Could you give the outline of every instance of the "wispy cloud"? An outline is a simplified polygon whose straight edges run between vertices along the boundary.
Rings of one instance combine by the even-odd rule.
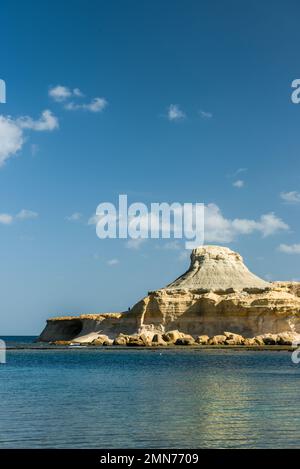
[[[239,174],[244,173],[248,171],[248,168],[240,167],[242,168],[239,168],[232,173],[228,174],[227,177],[232,178],[236,178]]]
[[[0,116],[0,166],[3,166],[5,162],[19,151],[20,151],[23,145],[24,141],[23,131],[17,124],[14,120],[9,117]]]
[[[21,220],[34,219],[38,217],[38,213],[34,211],[25,209],[22,209],[16,216],[16,218]]]
[[[9,225],[11,224],[15,221],[23,221],[36,218],[39,216],[38,213],[30,210],[24,209],[22,209],[22,210],[15,215],[15,216],[10,214],[2,213],[0,215],[0,224]]]
[[[167,116],[169,121],[177,121],[184,120],[186,117],[185,113],[180,109],[179,105],[173,104],[171,104],[168,109],[168,111]]]
[[[89,103],[85,103],[77,104],[79,103],[70,102],[65,105],[65,109],[70,111],[83,110],[92,112],[97,113],[97,112],[101,112],[107,107],[108,103],[106,99],[97,97],[97,98],[92,99]]]
[[[40,119],[35,120],[28,116],[20,117],[16,122],[18,126],[22,129],[29,129],[35,131],[52,131],[58,128],[59,125],[57,117],[49,110],[46,110],[42,112]]]
[[[119,264],[119,260],[115,258],[111,259],[107,261],[107,265],[111,266],[115,266],[115,265]]]
[[[199,110],[199,114],[201,118],[202,117],[204,119],[211,119],[213,116],[214,115],[210,112],[208,112],[201,110]]]
[[[278,248],[279,250],[280,251],[287,254],[300,254],[300,244],[293,244],[289,245],[285,244],[280,244]]]
[[[300,202],[300,193],[296,191],[291,191],[289,192],[281,192],[280,195],[281,199],[285,201],[286,203],[295,204],[299,204]]]
[[[140,238],[136,239],[130,239],[126,242],[126,246],[128,249],[139,250],[141,247],[146,241],[147,240],[143,238]]]
[[[78,88],[71,89],[65,86],[61,85],[57,85],[53,87],[50,87],[49,90],[48,94],[54,101],[59,102],[63,102],[70,98],[74,96],[76,97],[80,97],[84,96],[80,89]]]
[[[105,98],[101,97],[96,97],[92,99],[86,103],[75,101],[75,99],[84,97],[85,96],[79,88],[70,89],[68,86],[58,85],[49,89],[49,95],[53,100],[57,102],[64,103],[64,107],[66,110],[73,111],[82,110],[91,112],[96,113],[102,112],[108,106],[108,102]]]
[[[28,130],[35,131],[52,131],[59,127],[58,119],[49,110],[45,110],[39,119],[35,120],[28,116],[26,116],[15,119],[9,116],[0,115],[0,167],[4,165],[6,161],[18,153],[22,148],[25,141],[24,131]]]
[[[205,241],[216,242],[223,242],[227,243],[231,242],[241,235],[249,235],[256,232],[261,234],[264,238],[277,233],[288,230],[289,226],[272,212],[261,215],[258,220],[248,219],[247,218],[241,219],[237,218],[233,219],[228,219],[224,217],[219,207],[214,204],[208,204],[205,208]]]
[[[232,185],[237,188],[241,188],[244,187],[244,181],[239,179],[240,180],[238,180],[234,182],[233,183]]]
[[[13,221],[13,216],[8,214],[2,213],[0,215],[0,224],[8,225],[12,223]]]
[[[82,213],[78,212],[75,212],[69,216],[66,217],[66,220],[72,222],[76,222],[81,220],[82,218]]]

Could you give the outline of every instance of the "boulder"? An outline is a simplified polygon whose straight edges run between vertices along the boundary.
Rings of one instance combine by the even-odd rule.
[[[105,346],[109,346],[113,345],[113,343],[114,341],[110,339],[106,340],[105,340],[102,345]]]
[[[201,335],[197,337],[196,336],[195,342],[198,344],[203,345],[207,345],[209,340],[209,336],[205,335]]]
[[[185,345],[183,346],[195,345],[195,341],[193,337],[188,335],[185,335],[185,336],[176,340],[175,345]]]
[[[244,345],[247,346],[255,346],[255,345],[257,346],[258,344],[255,339],[256,338],[245,338],[244,341]]]
[[[284,332],[277,334],[277,343],[280,345],[295,345],[300,344],[300,334],[293,332],[289,331],[285,331],[287,332]]]
[[[134,336],[128,336],[128,340],[126,345],[128,346],[137,347],[144,347],[148,345],[148,343],[143,340],[142,336],[136,335],[132,335]]]
[[[152,346],[166,346],[169,344],[163,338],[162,334],[155,334],[153,337],[152,342]]]
[[[243,345],[245,340],[243,336],[230,332],[224,332],[224,336],[226,337],[225,343],[228,345]]]
[[[91,345],[96,346],[108,345],[112,345],[113,341],[106,335],[99,335],[98,337],[94,339],[91,343]]]
[[[168,332],[167,332],[162,335],[163,340],[167,342],[175,343],[178,339],[181,339],[184,335],[184,334],[177,330],[173,330]]]
[[[266,344],[265,343],[264,339],[262,335],[258,336],[257,336],[252,339],[255,341],[256,345],[262,346]]]
[[[208,342],[209,345],[224,345],[227,339],[228,338],[224,335],[216,335],[212,337],[211,337]]]
[[[276,345],[278,341],[278,337],[277,334],[263,334],[265,335],[261,335],[261,337],[263,340],[265,345]]]
[[[125,346],[127,343],[129,339],[129,336],[122,334],[121,334],[113,340],[113,345],[121,346]]]

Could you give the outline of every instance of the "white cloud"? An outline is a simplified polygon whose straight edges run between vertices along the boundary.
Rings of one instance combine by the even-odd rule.
[[[238,218],[230,219],[225,217],[218,206],[213,203],[205,205],[204,212],[204,232],[205,242],[212,242],[229,243],[233,241],[238,237],[242,235],[249,235],[255,233],[259,233],[263,238],[280,232],[289,230],[289,226],[280,218],[272,212],[261,215],[258,219]],[[170,239],[177,232],[181,232],[181,220],[183,220],[183,206],[179,205],[173,211],[174,216],[170,220],[166,219],[162,220],[158,213],[150,212],[138,216],[138,232],[150,235],[150,229],[155,230],[159,233],[163,232],[170,233]],[[126,247],[130,249],[139,249],[148,238],[127,239]],[[192,216],[186,213],[184,218],[185,228],[190,230],[186,235],[190,237],[194,236],[196,232],[191,228],[193,225],[193,220],[187,218],[195,215],[195,210]],[[178,241],[175,239],[164,244],[164,249],[179,249]],[[94,214],[89,220],[87,224],[96,224],[102,218]],[[120,220],[115,213],[110,216],[110,221],[116,225],[120,224]],[[131,217],[128,221],[128,229],[134,228],[136,224],[136,217]],[[108,222],[108,214],[105,217]]]
[[[24,209],[21,210],[21,211],[14,216],[10,214],[3,214],[5,213],[0,214],[0,224],[10,225],[11,224],[15,221],[22,221],[30,219],[34,219],[38,217],[38,213],[30,210]]]
[[[170,121],[177,121],[185,119],[186,117],[185,113],[180,109],[178,105],[174,104],[171,104],[168,109],[168,114],[167,114],[169,122]]]
[[[13,217],[11,215],[7,214],[0,214],[0,223],[6,225],[8,225],[12,223],[13,221]]]
[[[29,219],[33,219],[38,217],[38,213],[30,210],[24,209],[22,209],[16,216],[17,219],[24,220]]]
[[[294,244],[290,245],[284,244],[280,244],[279,248],[278,246],[279,251],[284,252],[282,253],[293,254],[300,254],[300,244]]]
[[[107,107],[108,103],[106,99],[98,97],[93,98],[90,102],[86,103],[79,103],[72,101],[68,101],[72,98],[81,98],[85,96],[79,88],[71,89],[65,86],[58,85],[49,89],[49,96],[57,102],[65,102],[64,109],[72,111],[83,110],[95,113],[101,112]]]
[[[282,200],[283,200],[288,203],[295,204],[300,203],[300,193],[296,191],[292,191],[288,192],[281,192],[280,196]]]
[[[205,208],[205,217],[204,221],[205,225],[205,242],[223,242],[227,243],[231,242],[240,235],[248,235],[256,232],[260,233],[263,237],[266,237],[281,231],[286,231],[290,227],[273,213],[263,214],[258,220],[244,219],[226,219],[217,205],[213,204],[208,204]]]
[[[235,171],[232,173],[227,175],[227,177],[234,178],[235,178],[240,174],[248,171],[248,168],[240,167],[242,168],[239,168]]]
[[[107,261],[107,265],[112,266],[119,264],[119,260],[114,258],[114,259],[109,260]]]
[[[206,112],[202,110],[201,111],[200,109],[199,114],[203,119],[211,119],[213,116],[214,115],[210,112]]]
[[[238,180],[234,182],[233,183],[232,185],[237,188],[241,188],[244,187],[244,181],[242,180]]]
[[[139,250],[144,243],[145,243],[146,239],[142,238],[137,238],[139,239],[129,239],[126,243],[126,247],[129,249]]]
[[[74,88],[73,91],[73,95],[77,97],[83,97],[84,95],[79,88]]]
[[[82,214],[80,212],[76,212],[72,214],[71,215],[66,217],[66,220],[68,221],[75,222],[73,221],[78,221],[82,218]]]
[[[54,114],[50,110],[46,110],[42,112],[41,116],[37,121],[28,116],[20,117],[16,122],[18,126],[22,129],[28,129],[36,131],[51,131],[59,127],[58,120]]]
[[[58,102],[60,102],[64,101],[73,95],[69,88],[61,85],[57,85],[57,86],[50,88],[48,93],[51,98]]]
[[[88,225],[96,225],[101,218],[102,217],[96,214],[92,215],[88,220]]]
[[[41,131],[52,131],[58,127],[58,119],[48,110],[44,110],[39,120],[34,120],[30,117],[26,116],[14,119],[9,116],[0,115],[0,167],[4,165],[7,160],[17,154],[22,148],[25,141],[24,130]]]
[[[21,149],[24,142],[24,138],[22,130],[12,118],[0,115],[0,167],[3,166],[6,161],[7,160],[14,155]]]
[[[65,86],[61,85],[58,85],[50,88],[48,93],[49,95],[54,101],[59,102],[63,102],[72,97],[72,96],[79,97],[83,97],[84,95],[79,88],[75,88],[72,90],[69,88]]]
[[[70,102],[65,105],[65,109],[73,111],[80,110],[84,110],[96,113],[101,112],[107,107],[108,103],[106,99],[97,97],[93,99],[88,103],[85,103],[79,104],[72,102]]]

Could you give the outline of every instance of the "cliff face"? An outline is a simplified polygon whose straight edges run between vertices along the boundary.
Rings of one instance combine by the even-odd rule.
[[[203,246],[192,251],[190,267],[187,272],[163,289],[151,292],[134,306],[130,312],[74,316],[50,319],[40,337],[41,341],[69,340],[81,342],[90,342],[100,334],[104,334],[111,338],[115,338],[121,333],[127,334],[144,333],[160,333],[177,329],[183,332],[194,336],[203,334],[212,335],[222,334],[226,330],[249,337],[267,333],[278,333],[287,331],[300,333],[300,284],[296,282],[279,282],[269,283],[252,274],[244,264],[241,256],[227,248],[215,246]]]

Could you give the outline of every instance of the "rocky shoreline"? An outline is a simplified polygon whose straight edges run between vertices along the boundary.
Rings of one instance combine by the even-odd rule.
[[[277,334],[267,334],[261,335],[251,338],[246,338],[238,334],[225,331],[223,334],[210,337],[206,335],[202,335],[194,337],[188,334],[183,333],[177,330],[161,334],[152,333],[146,333],[130,335],[120,334],[113,340],[106,335],[100,334],[96,337],[84,338],[83,340],[79,338],[73,341],[61,341],[61,340],[50,342],[50,345],[65,346],[102,346],[107,347],[111,346],[132,347],[159,347],[182,346],[202,346],[251,347],[278,346],[296,346],[299,341],[300,345],[300,335],[290,332],[285,332]]]

